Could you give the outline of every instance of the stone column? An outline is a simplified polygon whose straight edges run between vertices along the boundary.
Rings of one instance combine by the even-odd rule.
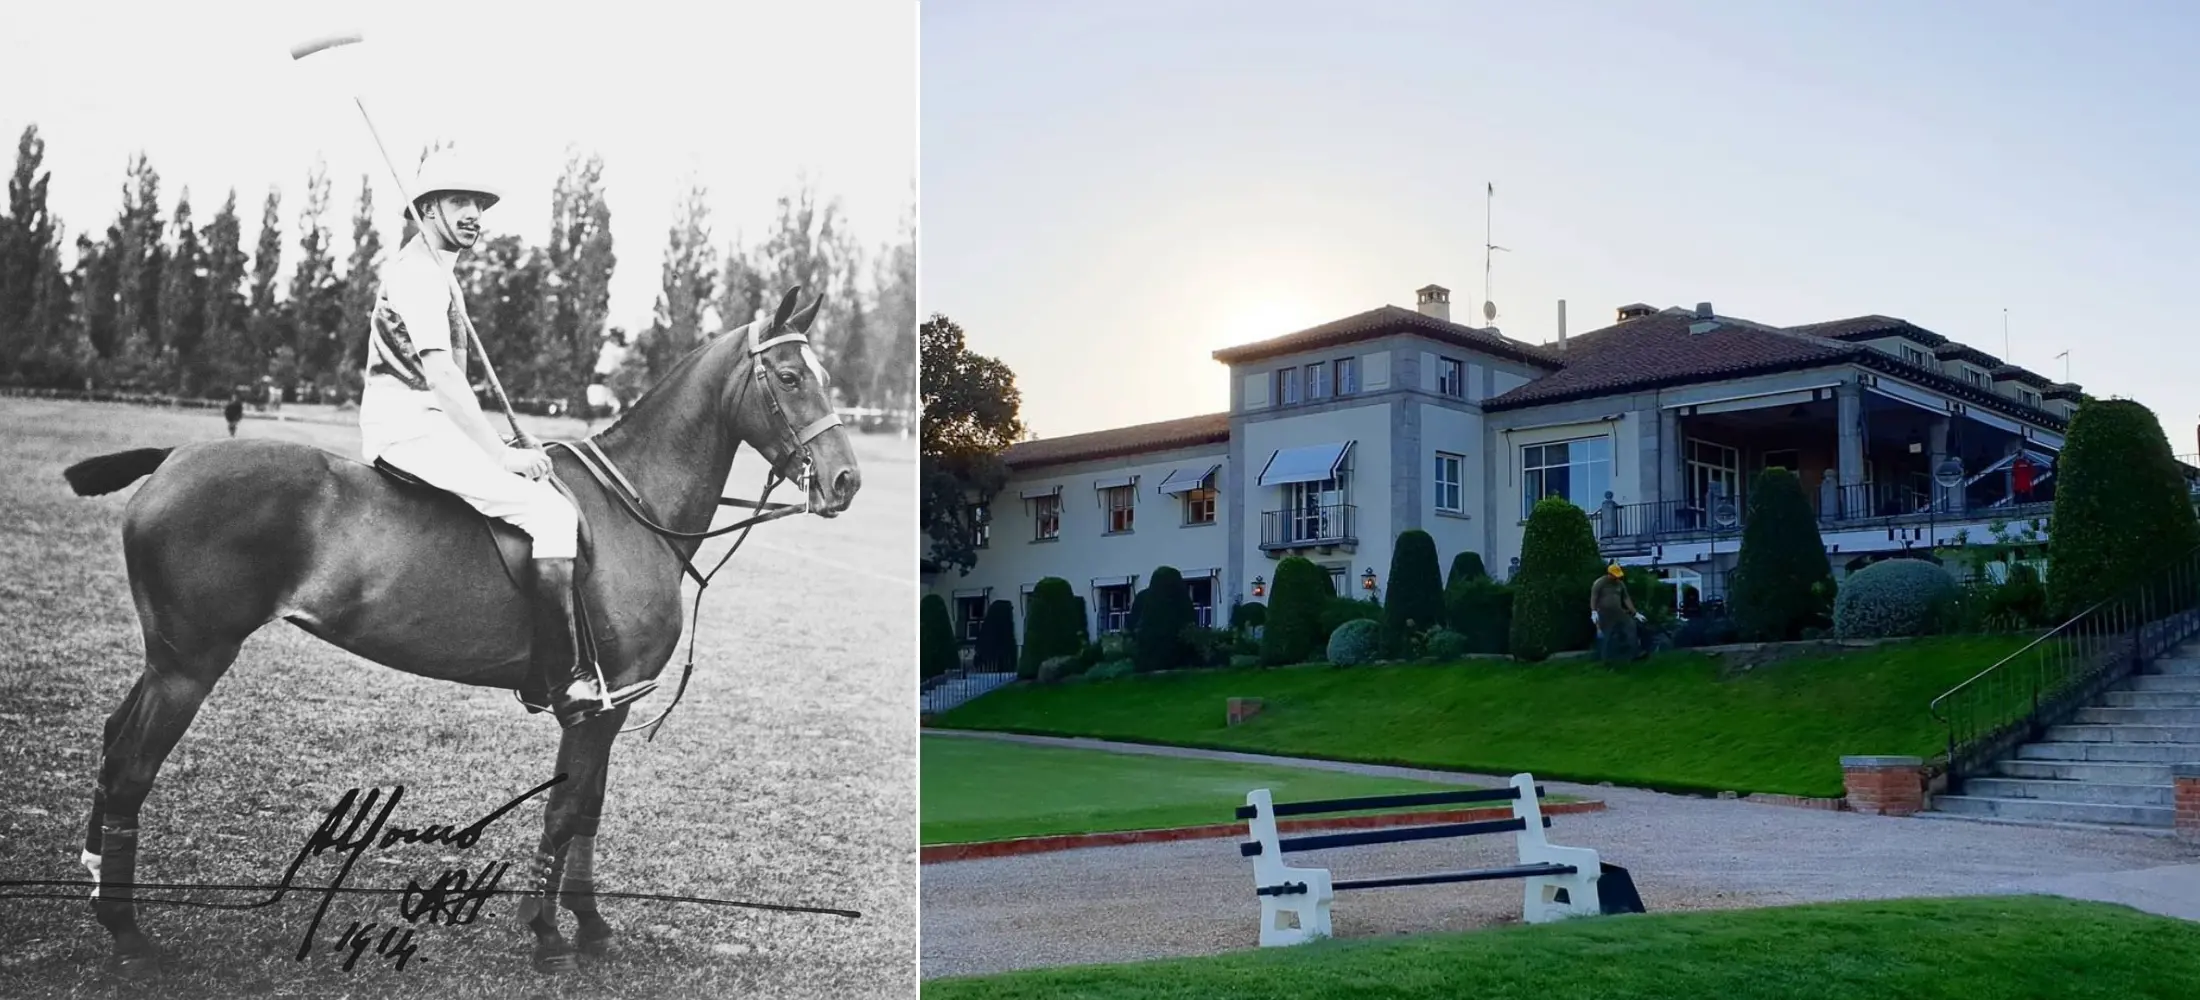
[[[1684,452],[1678,411],[1673,409],[1660,409],[1658,419],[1658,480],[1652,485],[1656,491],[1656,499],[1662,502],[1686,499]]]
[[[1921,811],[1924,805],[1923,759],[1915,756],[1845,756],[1841,758],[1848,805],[1852,811],[1873,815],[1909,816]]]
[[[1934,418],[1928,429],[1929,474],[1935,477],[1931,487],[1937,505],[1936,510],[1943,513],[1961,513],[1964,508],[1964,490],[1959,486],[1952,489],[1939,486],[1937,479],[1940,466],[1949,457],[1948,444],[1951,418],[1943,416]]]
[[[1864,482],[1864,443],[1862,420],[1862,387],[1851,380],[1840,385],[1837,390],[1838,416],[1838,468],[1840,485],[1845,488],[1859,486]]]
[[[2200,840],[2200,762],[2173,764],[2174,798],[2174,828],[2177,835],[2185,840]]]

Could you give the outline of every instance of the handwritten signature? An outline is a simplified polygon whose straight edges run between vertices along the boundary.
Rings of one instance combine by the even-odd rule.
[[[326,912],[361,856],[370,849],[385,850],[398,844],[444,844],[462,851],[477,845],[484,830],[517,806],[568,779],[562,774],[518,796],[463,828],[434,825],[418,828],[389,825],[389,817],[405,794],[404,785],[395,786],[385,801],[379,788],[361,794],[361,789],[350,789],[340,798],[295,857],[276,892],[276,899],[292,889],[298,869],[308,860],[332,851],[347,852],[337,875],[326,887],[296,954],[297,961],[307,960]],[[495,895],[511,862],[491,862],[473,874],[461,869],[447,869],[429,887],[410,878],[399,903],[399,915],[408,926],[391,923],[376,937],[377,923],[353,921],[331,950],[351,952],[341,967],[350,972],[369,947],[400,970],[416,956],[412,929],[423,921],[457,927],[475,922],[488,898]]]

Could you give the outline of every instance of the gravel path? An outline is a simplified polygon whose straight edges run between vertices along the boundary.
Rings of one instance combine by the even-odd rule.
[[[1888,818],[1749,802],[1677,796],[1633,789],[1545,782],[1549,792],[1601,798],[1605,812],[1553,817],[1553,842],[1596,848],[1608,862],[1628,868],[1650,913],[1857,899],[2041,891],[2120,899],[2108,883],[2160,884],[2139,870],[2200,862],[2200,849],[2169,838],[2130,833],[2015,826],[1930,818]],[[1210,954],[1255,947],[1257,914],[1249,863],[1238,856],[1235,838],[1101,848],[926,865],[921,874],[922,974],[929,977],[991,973],[1021,968]],[[1495,882],[1343,893],[1331,912],[1335,934],[1348,938],[1477,928],[1519,922],[1522,882]],[[1329,867],[1338,878],[1510,864],[1510,837],[1491,836],[1293,854],[1293,864]],[[982,737],[1050,745],[1291,765],[1472,784],[1501,784],[1499,777],[1184,749],[988,734]],[[2181,879],[2200,869],[2175,869]]]

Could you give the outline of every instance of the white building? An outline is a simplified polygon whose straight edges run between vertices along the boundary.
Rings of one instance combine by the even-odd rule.
[[[1417,291],[1417,310],[1388,306],[1212,355],[1229,368],[1229,412],[1016,444],[1006,455],[1012,480],[990,503],[983,544],[972,572],[926,571],[926,592],[945,596],[967,639],[992,599],[1015,602],[1021,641],[1023,597],[1044,576],[1063,577],[1085,598],[1095,633],[1120,627],[1132,596],[1158,565],[1174,566],[1189,579],[1203,615],[1222,623],[1234,601],[1262,599],[1276,559],[1299,554],[1326,568],[1340,594],[1383,589],[1395,536],[1412,527],[1430,532],[1445,568],[1458,551],[1475,550],[1500,578],[1519,555],[1527,510],[1543,495],[1560,495],[1588,511],[1607,557],[1697,585],[1716,598],[1737,553],[1752,478],[1767,465],[1795,469],[1814,502],[1837,573],[1853,558],[1989,536],[1993,522],[2046,517],[2056,461],[2080,387],[2057,383],[1899,319],[1877,315],[1785,328],[1715,314],[1708,302],[1691,309],[1622,305],[1613,324],[1569,338],[1561,302],[1558,340],[1536,345],[1449,320],[1448,290],[1432,284]]]

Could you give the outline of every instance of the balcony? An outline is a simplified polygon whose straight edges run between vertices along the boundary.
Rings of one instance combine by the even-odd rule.
[[[1348,503],[1263,512],[1261,550],[1277,558],[1289,550],[1304,549],[1332,550],[1339,547],[1349,551],[1356,549],[1356,506]]]
[[[1994,520],[2018,521],[2047,517],[2052,511],[2052,492],[1958,504],[1956,497],[1946,494],[1936,497],[1908,487],[1890,484],[1858,484],[1808,492],[1807,497],[1822,531],[1883,527],[1892,528],[1954,526]],[[1714,524],[1708,504],[1693,499],[1625,504],[1610,503],[1589,512],[1602,552],[1608,556],[1639,554],[1660,543],[1696,541],[1714,537],[1737,538],[1747,525],[1747,502],[1732,501],[1732,524]]]

